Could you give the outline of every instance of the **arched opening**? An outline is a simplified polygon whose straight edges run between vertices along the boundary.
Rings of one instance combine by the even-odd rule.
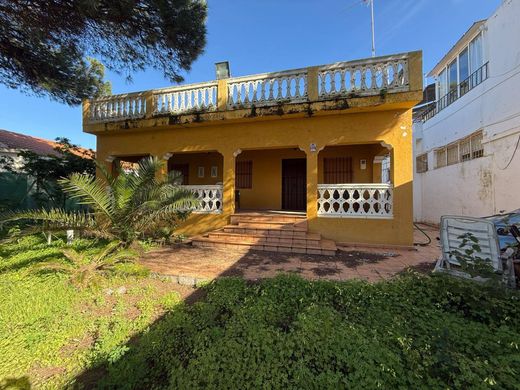
[[[189,190],[200,200],[200,204],[194,212],[199,213],[221,213],[223,205],[223,157],[218,151],[206,151],[202,152],[181,152],[173,153],[167,162],[168,173],[175,172],[178,176],[178,181],[180,185]]]

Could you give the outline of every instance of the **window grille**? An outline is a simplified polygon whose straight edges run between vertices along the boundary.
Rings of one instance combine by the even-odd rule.
[[[442,148],[435,151],[436,161],[436,168],[438,168],[446,166],[446,148]]]
[[[252,188],[252,161],[236,161],[235,178],[235,189],[248,189]]]
[[[352,183],[353,176],[352,163],[352,157],[340,157],[336,158],[324,158],[324,184],[335,184]]]
[[[428,156],[425,152],[425,154],[418,155],[416,158],[416,172],[419,173],[423,173],[427,171],[428,171]]]
[[[478,158],[483,157],[483,147],[482,142],[483,136],[482,131],[471,136],[471,150],[472,158]]]

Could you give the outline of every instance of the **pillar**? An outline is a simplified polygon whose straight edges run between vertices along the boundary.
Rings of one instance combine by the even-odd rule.
[[[318,174],[318,150],[316,144],[311,144],[304,147],[299,147],[306,152],[307,170],[307,219],[310,220],[317,218],[317,196]]]
[[[223,215],[232,215],[235,211],[235,160],[240,151],[226,150],[228,151],[219,151],[223,157]]]

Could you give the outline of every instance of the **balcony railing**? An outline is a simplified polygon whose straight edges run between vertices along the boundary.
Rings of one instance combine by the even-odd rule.
[[[350,184],[318,184],[318,217],[347,218],[393,218],[392,208],[393,202],[393,185],[384,183],[354,183]]]
[[[458,84],[456,88],[454,88],[435,102],[432,102],[428,109],[424,110],[418,118],[420,121],[425,122],[433,117],[474,88],[479,85],[488,78],[488,63],[485,63],[467,78]]]
[[[410,90],[409,79],[409,53],[401,54],[292,70],[226,79],[220,85],[225,87],[225,91],[219,91],[216,81],[174,87],[120,95],[107,96],[89,101],[85,114],[85,123],[92,123],[129,120],[165,115],[175,115],[202,112],[235,110],[255,106],[259,107],[277,105],[281,103],[296,103],[332,100],[343,97],[352,97],[376,95],[383,93],[405,92]]]
[[[184,185],[180,187],[182,188],[191,191],[199,202],[199,206],[191,210],[195,213],[222,213],[223,185]]]

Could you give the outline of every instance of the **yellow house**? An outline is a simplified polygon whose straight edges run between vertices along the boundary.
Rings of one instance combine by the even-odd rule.
[[[83,102],[83,131],[96,135],[98,160],[106,162],[108,168],[122,161],[135,162],[144,156],[153,155],[165,160],[165,169],[179,171],[186,186],[199,196],[200,206],[178,230],[202,243],[245,244],[257,249],[329,254],[335,247],[331,242],[412,246],[412,107],[422,99],[422,52],[410,52],[401,54],[243,77],[221,78],[216,81],[105,97]]]

